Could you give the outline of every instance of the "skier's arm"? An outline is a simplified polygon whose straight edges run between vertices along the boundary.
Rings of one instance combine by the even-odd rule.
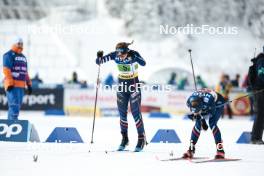
[[[28,73],[28,71],[27,69],[26,78],[26,83],[28,87],[33,85],[32,84],[32,83]],[[28,69],[28,67],[26,68]]]
[[[28,72],[26,75],[26,82],[27,86],[31,86],[32,84],[31,80],[30,79]]]
[[[145,66],[146,64],[146,62],[145,61],[137,51],[133,51],[132,49],[132,53],[135,60],[137,62],[142,66]]]
[[[203,107],[201,115],[205,115],[214,114],[216,109],[215,103],[213,98],[210,98],[208,102],[204,103],[204,107]]]
[[[101,64],[107,62],[111,60],[114,60],[116,57],[116,52],[112,52],[106,55],[101,57],[97,57],[96,61],[96,65],[97,63],[99,66],[99,62]]]
[[[31,95],[32,93],[32,83],[28,73],[28,71],[27,69],[26,78],[27,92],[28,95]]]
[[[203,97],[203,105],[201,114],[202,116],[207,115],[209,115],[211,113],[212,115],[215,111],[215,97],[211,94],[213,93],[205,93]]]
[[[14,81],[12,76],[11,67],[12,69],[12,64],[11,59],[9,55],[5,54],[3,57],[3,73],[5,77],[5,87],[7,88],[14,85]]]

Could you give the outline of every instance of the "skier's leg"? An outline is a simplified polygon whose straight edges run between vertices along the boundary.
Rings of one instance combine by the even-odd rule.
[[[201,130],[201,121],[199,120],[197,120],[195,124],[195,125],[192,130],[190,144],[189,148],[186,153],[183,154],[183,158],[192,158],[195,152],[195,145],[197,142],[199,138]]]
[[[134,120],[135,121],[138,134],[139,135],[141,135],[145,133],[143,120],[142,117],[140,108],[141,104],[141,93],[139,92],[135,92],[130,94],[130,104],[131,112],[133,116]]]
[[[222,111],[224,111],[224,109],[223,108],[219,108],[217,109],[216,110],[214,115],[213,113],[213,116],[209,118],[209,125],[212,131],[216,145],[217,150],[217,154],[216,154],[215,158],[224,158],[225,156],[221,134],[221,132],[217,125],[217,123],[220,117],[221,117]]]
[[[122,150],[127,146],[129,141],[128,138],[128,130],[127,113],[129,97],[129,94],[128,94],[124,92],[117,92],[117,103],[118,109],[120,116],[120,124],[122,139],[121,143],[118,150]]]
[[[215,141],[216,144],[222,142],[222,139],[220,129],[218,128],[217,123],[220,117],[222,112],[219,112],[219,110],[216,110],[216,112],[213,116],[209,118],[209,125],[212,131]],[[219,109],[221,109],[220,107]]]
[[[140,108],[141,104],[141,92],[139,91],[134,91],[136,92],[131,92],[130,97],[130,106],[131,110],[136,126],[138,134],[138,142],[135,151],[141,151],[146,143],[145,134],[144,125],[142,117]]]
[[[191,140],[194,146],[196,144],[199,138],[201,130],[201,121],[199,120],[197,120],[194,127],[193,127],[191,135]]]

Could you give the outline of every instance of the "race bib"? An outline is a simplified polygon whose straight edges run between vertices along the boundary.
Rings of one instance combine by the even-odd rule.
[[[118,65],[119,74],[123,75],[123,74],[125,75],[132,74],[130,75],[137,74],[138,70],[138,64],[136,63],[132,63],[134,64],[118,64],[117,67]]]

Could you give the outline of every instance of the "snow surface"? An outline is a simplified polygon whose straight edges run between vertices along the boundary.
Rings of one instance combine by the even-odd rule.
[[[233,120],[223,119],[218,123],[222,133],[227,158],[238,158],[242,159],[241,161],[221,163],[203,163],[197,164],[186,161],[175,161],[163,162],[158,159],[169,159],[172,152],[175,157],[181,156],[187,149],[193,122],[184,120],[180,116],[169,119],[153,119],[147,118],[148,114],[144,114],[146,132],[149,142],[158,129],[175,129],[180,138],[183,143],[177,144],[155,144],[151,143],[140,153],[125,152],[105,153],[105,151],[115,150],[119,144],[120,140],[119,127],[119,118],[97,118],[95,126],[94,144],[90,145],[91,136],[92,118],[83,118],[77,117],[71,118],[55,117],[45,116],[39,113],[28,113],[23,112],[20,119],[29,119],[36,127],[39,133],[42,142],[45,141],[48,136],[55,127],[76,127],[85,142],[84,144],[65,144],[45,143],[24,143],[0,142],[0,176],[23,176],[36,175],[40,176],[55,175],[67,176],[78,175],[86,175],[97,176],[113,175],[117,176],[122,175],[134,176],[149,175],[200,175],[204,176],[208,175],[219,176],[225,175],[244,176],[253,175],[255,176],[262,175],[264,158],[264,147],[259,145],[246,145],[236,144],[235,142],[243,131],[251,131],[252,123],[248,117],[238,117]],[[208,157],[213,158],[215,153],[215,148],[211,131],[203,132],[196,147],[196,156]],[[137,135],[133,120],[129,115],[129,132],[130,142],[129,149],[133,150],[136,144]],[[38,161],[33,163],[33,155],[38,155]],[[5,118],[5,113],[1,113],[1,118]]]

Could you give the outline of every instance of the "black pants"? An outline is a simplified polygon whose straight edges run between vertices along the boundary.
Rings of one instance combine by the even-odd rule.
[[[256,118],[253,125],[252,132],[252,140],[262,140],[263,131],[264,127],[264,92],[260,92],[260,93],[254,95],[254,111],[256,114]]]

